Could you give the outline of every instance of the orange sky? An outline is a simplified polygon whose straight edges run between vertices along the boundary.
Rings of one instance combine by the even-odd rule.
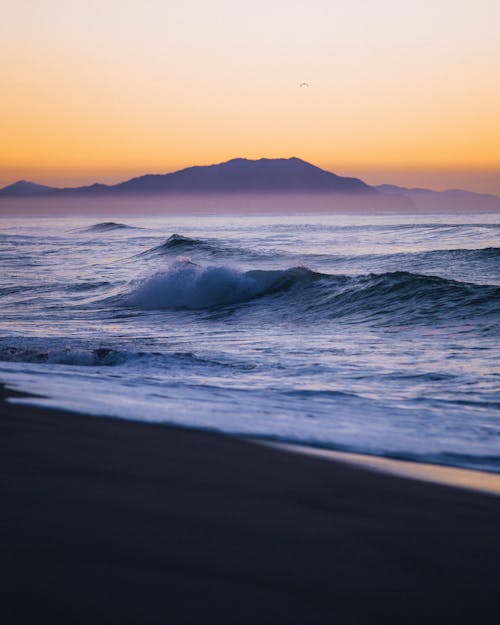
[[[362,176],[366,181],[424,185],[440,188],[457,186],[500,193],[500,3],[496,0],[423,0],[418,3],[401,0],[337,2],[333,0],[206,1],[119,0],[20,0],[4,3],[0,25],[0,44],[4,61],[0,68],[0,186],[21,178],[59,185],[122,180],[145,172],[168,172],[188,165],[216,163],[236,156],[261,157],[298,156],[337,173]],[[311,86],[298,88],[303,80]]]

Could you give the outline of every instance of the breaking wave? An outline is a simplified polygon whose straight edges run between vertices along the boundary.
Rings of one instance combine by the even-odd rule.
[[[2,346],[0,349],[0,361],[31,363],[39,364],[43,363],[82,366],[113,366],[125,362],[129,357],[126,353],[106,348],[98,348],[90,350],[69,348],[55,348],[8,346]]]
[[[227,266],[211,266],[203,267],[185,259],[176,261],[168,270],[157,273],[143,281],[122,299],[124,304],[145,309],[185,308],[190,309],[205,309],[248,301],[278,288],[283,288],[296,281],[296,273],[304,277],[316,274],[306,269],[298,268],[281,271],[262,271],[258,270],[243,272]]]
[[[0,361],[9,362],[40,364],[65,365],[85,367],[112,367],[122,365],[140,363],[143,368],[149,365],[153,367],[164,366],[170,368],[175,366],[177,368],[197,366],[202,367],[211,367],[231,369],[249,369],[249,364],[235,360],[230,360],[204,357],[189,351],[181,352],[177,351],[167,352],[148,352],[118,349],[104,346],[94,347],[87,345],[81,345],[69,342],[65,344],[64,339],[53,339],[46,342],[33,340],[9,339],[0,341]]]
[[[312,321],[318,315],[325,317],[362,316],[366,318],[400,315],[402,320],[436,319],[446,315],[460,318],[481,315],[500,314],[500,287],[467,283],[431,276],[402,271],[356,276],[337,275],[318,273],[304,267],[295,267],[283,270],[254,270],[243,272],[227,266],[201,266],[183,258],[175,262],[167,270],[159,272],[137,284],[121,298],[121,304],[142,309],[209,309],[244,303],[256,300],[277,312],[284,309],[289,314],[294,311],[301,316],[310,315]]]

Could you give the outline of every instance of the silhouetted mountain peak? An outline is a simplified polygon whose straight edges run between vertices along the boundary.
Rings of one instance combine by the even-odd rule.
[[[45,185],[41,185],[27,180],[20,180],[1,189],[0,190],[0,194],[11,196],[18,196],[37,195],[54,191],[54,188]]]
[[[165,193],[169,192],[184,193],[194,192],[203,193],[251,192],[258,193],[281,192],[308,192],[377,193],[374,189],[358,179],[342,177],[321,169],[296,157],[275,159],[263,158],[255,160],[243,158],[235,158],[218,164],[190,167],[170,174],[141,176],[115,186],[117,192],[148,193]]]
[[[189,167],[172,173],[143,175],[115,185],[94,184],[82,187],[56,189],[25,181],[20,181],[0,191],[1,195],[18,196],[38,195],[44,193],[89,195],[100,194],[153,194],[176,193],[285,193],[290,192],[321,193],[368,193],[377,194],[376,190],[359,179],[339,176],[294,156],[289,158],[269,158],[251,159],[240,157],[213,165]]]

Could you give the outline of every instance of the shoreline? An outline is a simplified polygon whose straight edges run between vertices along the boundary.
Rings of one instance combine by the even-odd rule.
[[[90,416],[0,400],[0,500],[2,504],[0,621],[15,625],[38,623],[217,625],[277,625],[421,623],[490,623],[497,617],[500,550],[500,500],[495,496],[389,475],[339,461],[289,452],[224,435],[175,427]],[[1,396],[23,395],[6,390]]]
[[[448,465],[434,464],[352,452],[348,452],[297,444],[272,442],[258,439],[251,439],[258,443],[271,447],[295,453],[313,456],[327,460],[336,460],[374,471],[406,478],[495,495],[500,495],[500,474]]]
[[[338,450],[291,442],[283,442],[264,438],[223,433],[211,430],[202,430],[187,426],[185,428],[167,423],[151,423],[155,425],[169,427],[177,427],[202,433],[207,432],[235,438],[252,443],[294,454],[302,454],[329,460],[339,461],[373,471],[405,478],[495,495],[500,495],[500,474],[462,467],[401,459],[356,452]],[[0,401],[17,398],[22,399],[37,398],[36,394],[15,389],[15,385],[11,385],[0,382]],[[89,415],[93,418],[101,418],[138,423],[150,423],[139,420],[135,421],[114,416],[106,415],[99,416]],[[73,414],[84,415],[85,413],[50,407],[50,410],[69,412]],[[35,403],[17,402],[21,405],[33,406],[35,408],[45,408]]]

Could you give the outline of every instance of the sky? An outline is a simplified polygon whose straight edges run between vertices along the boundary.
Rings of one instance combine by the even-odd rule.
[[[182,0],[0,0],[0,186],[22,178],[58,186],[122,180],[145,173],[164,173],[195,164],[210,164],[241,156],[249,158],[297,156],[338,174],[359,176],[371,184],[386,182],[435,188],[459,187],[500,194],[500,2],[496,0],[353,0],[342,2],[335,0]]]

